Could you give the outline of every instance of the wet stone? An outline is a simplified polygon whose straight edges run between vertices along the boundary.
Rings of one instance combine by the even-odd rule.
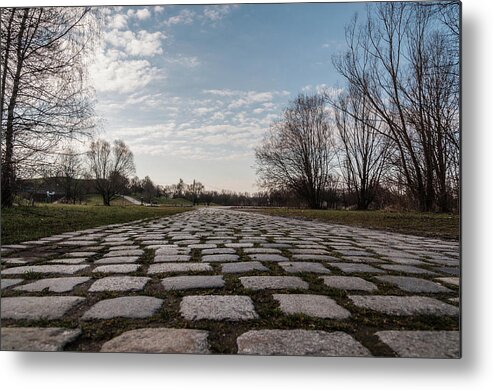
[[[328,274],[332,272],[319,263],[309,262],[286,262],[284,263],[279,263],[279,266],[283,268],[286,272],[291,273],[299,273],[306,272],[311,273]]]
[[[88,277],[68,277],[64,278],[53,278],[43,279],[30,283],[20,286],[13,288],[16,290],[22,291],[39,292],[47,289],[47,291],[59,293],[71,291],[74,287],[78,285],[86,282],[91,279]]]
[[[11,328],[1,327],[1,346],[3,351],[42,351],[47,352],[62,351],[64,346],[68,343],[76,339],[81,333],[81,329],[51,328],[27,327],[13,327]]]
[[[390,315],[403,316],[422,315],[445,316],[455,316],[459,315],[459,311],[457,307],[445,303],[433,298],[418,296],[408,296],[404,297],[400,296],[349,296],[353,303],[360,308],[368,309],[384,313]]]
[[[339,269],[343,272],[348,273],[382,273],[385,272],[381,270],[366,264],[356,263],[331,263],[330,265]]]
[[[391,348],[399,357],[414,358],[460,358],[460,333],[457,331],[381,331],[376,333],[377,337]]]
[[[4,289],[9,287],[14,286],[18,284],[23,282],[23,279],[9,279],[1,278],[1,289]]]
[[[122,256],[118,257],[115,257],[103,258],[95,261],[94,264],[123,264],[136,263],[138,259],[138,257],[134,256]]]
[[[254,246],[254,244],[252,243],[229,243],[225,244],[225,247],[230,248],[250,248]]]
[[[244,333],[237,340],[238,354],[257,355],[282,355],[305,356],[371,356],[370,352],[356,340],[349,335],[343,332],[328,332],[322,331],[297,329],[293,330],[280,330],[273,329],[269,330],[255,330]]]
[[[202,256],[202,257],[201,261],[210,263],[211,262],[235,262],[239,260],[239,256],[235,254],[223,254],[221,255],[208,255]]]
[[[407,292],[413,292],[436,293],[447,293],[452,291],[450,289],[446,288],[439,284],[428,280],[413,277],[393,276],[381,276],[376,278],[383,282],[384,282],[396,285],[400,289]]]
[[[248,255],[252,260],[256,261],[267,262],[287,262],[290,260],[289,259],[283,256],[275,254],[250,254]]]
[[[245,288],[253,290],[270,289],[308,289],[308,283],[302,280],[301,278],[292,276],[248,276],[246,277],[239,277],[240,281]]]
[[[359,277],[343,276],[328,276],[322,278],[326,286],[333,288],[345,290],[350,290],[367,291],[369,292],[377,290],[377,286],[374,284],[364,279]]]
[[[269,270],[258,261],[249,261],[247,262],[241,262],[226,264],[221,264],[222,273],[240,273],[254,271],[267,271]]]
[[[140,265],[134,264],[113,264],[109,265],[105,265],[99,266],[93,269],[92,273],[128,273],[135,272],[139,269]]]
[[[34,266],[24,266],[16,267],[5,269],[1,271],[2,275],[12,275],[28,273],[34,273],[47,274],[51,273],[60,274],[73,274],[80,271],[88,269],[90,267],[87,265],[36,265]]]
[[[214,270],[209,264],[205,263],[184,263],[186,264],[178,263],[161,263],[159,264],[154,264],[150,265],[147,273],[150,274],[171,273],[190,272],[210,272]]]
[[[180,306],[180,314],[187,320],[191,320],[195,321],[204,319],[209,320],[227,320],[234,321],[254,319],[259,318],[254,308],[253,303],[250,297],[246,296],[226,295],[228,296],[218,295],[207,295],[205,296],[187,296],[182,299]]]
[[[36,320],[45,319],[50,320],[62,318],[69,310],[81,303],[85,300],[85,298],[68,296],[54,296],[50,297],[2,297],[1,302],[1,319],[30,320]]]
[[[88,291],[91,292],[114,291],[139,291],[143,289],[150,279],[151,278],[146,277],[128,276],[116,276],[114,277],[106,277],[96,280],[91,286]]]
[[[179,276],[166,278],[162,279],[162,284],[165,290],[176,290],[199,289],[220,288],[224,287],[225,283],[221,275],[215,275],[213,276]]]
[[[79,251],[75,252],[71,252],[66,254],[66,256],[78,258],[86,258],[91,256],[96,255],[97,252],[88,251],[84,251],[82,252]]]
[[[344,308],[340,306],[332,299],[322,295],[300,294],[274,294],[273,298],[279,302],[281,311],[287,314],[304,314],[308,316],[321,318],[342,319],[350,317],[350,312]]]
[[[208,332],[203,330],[185,329],[157,328],[146,328],[142,329],[138,329],[125,332],[103,344],[100,352],[123,352],[146,353],[158,353],[181,354],[191,353],[194,354],[206,354],[210,353],[208,345]]]
[[[160,308],[163,303],[163,300],[157,298],[145,296],[127,296],[99,301],[83,314],[82,319],[86,320],[93,319],[108,319],[120,317],[131,318],[146,318],[151,316]]]

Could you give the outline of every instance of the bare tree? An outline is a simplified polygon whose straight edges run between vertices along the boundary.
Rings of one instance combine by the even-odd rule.
[[[434,9],[420,3],[400,3],[388,2],[369,9],[367,22],[359,26],[355,20],[346,30],[348,52],[334,60],[335,67],[346,79],[350,86],[365,98],[372,110],[385,124],[385,134],[396,147],[398,167],[421,211],[430,211],[437,208],[444,212],[448,210],[447,189],[448,176],[455,160],[451,158],[450,145],[452,139],[458,139],[458,95],[454,88],[453,63],[450,59],[450,53],[445,50],[444,28],[438,25]]]
[[[188,191],[187,191],[191,200],[193,204],[194,205],[198,204],[199,199],[201,195],[204,190],[204,185],[194,179],[192,184],[188,185]]]
[[[20,173],[38,168],[43,157],[54,152],[62,140],[71,139],[88,133],[92,127],[92,94],[85,81],[87,58],[97,35],[98,25],[95,14],[90,8],[68,7],[47,7],[45,8],[10,8],[2,9],[0,22],[2,26],[0,58],[1,68],[0,114],[2,146],[2,207],[11,207],[12,201],[14,180]]]
[[[282,118],[272,125],[262,144],[256,150],[256,156],[257,172],[260,176],[260,185],[264,188],[271,190],[290,190],[306,201],[311,208],[318,208],[322,206],[324,192],[334,178],[331,169],[335,154],[333,135],[333,130],[329,122],[328,112],[326,108],[324,98],[320,96],[299,95],[284,112]]]
[[[75,204],[77,200],[81,201],[83,189],[83,180],[86,174],[84,170],[83,163],[79,153],[78,153],[72,148],[67,148],[63,153],[57,165],[57,180],[58,182],[64,190],[66,201]]]
[[[103,198],[103,202],[105,206],[110,206],[110,202],[119,194],[123,193],[129,182],[129,176],[134,173],[135,169],[133,158],[133,154],[121,139],[114,141],[113,147],[106,141],[101,139],[91,143],[90,149],[88,153],[89,164],[92,175],[95,180],[96,190]]]
[[[391,147],[389,140],[383,135],[385,131],[381,128],[386,125],[373,113],[364,96],[360,95],[354,88],[349,87],[349,91],[343,93],[335,99],[331,99],[331,104],[334,109],[335,119],[341,143],[341,150],[339,158],[339,164],[349,192],[356,195],[357,209],[367,209],[375,199],[383,176],[387,168]]]

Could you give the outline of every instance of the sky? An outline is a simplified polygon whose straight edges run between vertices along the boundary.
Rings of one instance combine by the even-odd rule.
[[[89,68],[89,77],[97,95],[96,114],[101,119],[97,136],[109,140],[122,139],[134,153],[137,177],[148,176],[157,184],[166,185],[176,183],[181,177],[187,184],[197,179],[209,190],[225,189],[250,193],[258,191],[255,169],[254,149],[262,140],[269,126],[296,95],[302,92],[312,92],[325,88],[341,88],[344,82],[332,66],[332,57],[345,49],[344,29],[356,12],[364,16],[366,5],[355,3],[306,4],[268,4],[107,7],[101,9],[105,18],[101,43]]]

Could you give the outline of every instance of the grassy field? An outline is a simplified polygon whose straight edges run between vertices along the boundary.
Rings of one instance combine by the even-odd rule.
[[[275,216],[313,220],[329,223],[348,225],[376,229],[393,232],[429,237],[458,240],[460,232],[460,222],[459,215],[430,213],[406,212],[372,211],[319,210],[289,209],[248,209],[244,211],[252,211],[264,214]]]
[[[192,206],[192,202],[186,199],[182,198],[176,198],[170,199],[162,197],[157,199],[157,201],[160,205],[164,206],[181,207],[188,207]]]
[[[129,222],[133,220],[163,217],[190,210],[190,208],[166,207],[120,206],[115,202],[113,206],[108,207],[92,205],[39,205],[32,207],[15,207],[1,211],[1,244],[13,244],[61,233],[95,227],[109,224]]]

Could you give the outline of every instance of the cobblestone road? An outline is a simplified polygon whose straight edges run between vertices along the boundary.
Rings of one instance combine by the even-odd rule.
[[[441,357],[454,359],[460,355],[459,328],[459,243],[342,226],[272,217],[220,208],[207,208],[152,221],[140,221],[63,234],[17,245],[2,247],[1,345],[3,350],[85,351],[174,353],[227,353],[273,355]]]

